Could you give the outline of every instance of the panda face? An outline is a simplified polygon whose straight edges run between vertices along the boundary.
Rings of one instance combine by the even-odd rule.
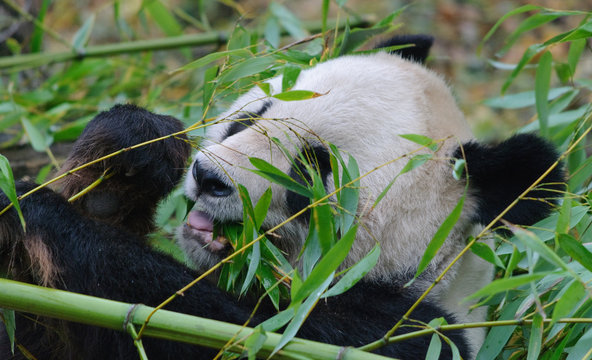
[[[263,227],[269,228],[278,224],[302,208],[302,204],[282,187],[272,184],[248,170],[253,168],[248,157],[262,158],[288,174],[295,173],[288,156],[294,157],[305,148],[312,150],[317,158],[320,172],[329,176],[330,170],[326,155],[326,142],[336,145],[342,152],[351,154],[356,159],[363,174],[395,159],[400,159],[367,175],[361,180],[359,218],[363,224],[358,232],[356,242],[344,266],[352,265],[367,253],[378,241],[381,245],[382,257],[370,276],[379,279],[402,281],[401,275],[413,271],[432,236],[463,194],[465,183],[454,180],[451,175],[450,158],[459,143],[470,140],[472,135],[447,86],[439,77],[422,66],[391,54],[378,53],[370,55],[341,57],[318,65],[301,73],[294,89],[311,90],[323,95],[308,100],[287,102],[268,97],[258,88],[254,88],[238,99],[216,124],[208,128],[208,140],[196,157],[185,183],[186,194],[205,212],[195,213],[181,233],[181,246],[198,265],[208,267],[220,259],[217,255],[224,244],[211,236],[208,218],[222,222],[237,222],[242,220],[242,206],[234,184],[244,184],[255,203],[270,185],[274,196]],[[433,159],[397,179],[385,198],[373,209],[373,202],[409,160],[405,155],[417,150],[420,146],[399,136],[403,134],[422,134],[442,143]],[[290,260],[295,260],[309,229],[304,221],[293,221],[276,231],[274,243],[287,253]],[[434,261],[435,270],[439,270],[443,259],[456,252],[462,242],[448,241]],[[451,236],[457,239],[466,237],[471,226],[468,217],[462,217]],[[281,76],[268,81],[276,94],[281,90]],[[272,138],[278,139],[291,154],[285,155]],[[466,208],[473,206],[468,198]],[[328,191],[333,182],[327,181]]]

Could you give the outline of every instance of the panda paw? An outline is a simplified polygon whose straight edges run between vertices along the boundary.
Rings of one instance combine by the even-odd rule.
[[[92,188],[92,190],[72,203],[80,212],[86,216],[132,232],[142,236],[152,231],[154,226],[152,221],[157,203],[173,189],[182,177],[191,148],[185,135],[169,136],[183,130],[184,126],[180,121],[170,116],[155,114],[137,106],[128,104],[115,106],[109,110],[100,113],[88,124],[75,144],[71,153],[61,170],[62,174],[77,169],[74,174],[70,174],[59,183],[59,192],[66,198],[71,198]]]

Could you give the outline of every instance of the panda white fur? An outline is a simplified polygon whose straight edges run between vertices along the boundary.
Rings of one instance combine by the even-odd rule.
[[[389,53],[340,57],[317,65],[301,73],[293,89],[310,90],[324,95],[308,100],[287,102],[268,97],[256,86],[238,99],[208,130],[208,140],[197,155],[185,183],[186,194],[204,211],[189,214],[188,225],[181,230],[180,244],[191,260],[200,268],[208,268],[220,259],[224,245],[211,238],[211,221],[237,222],[242,220],[242,205],[234,184],[244,184],[255,202],[271,184],[248,170],[253,167],[247,157],[262,158],[289,174],[293,172],[290,162],[270,139],[277,138],[296,156],[305,142],[322,156],[325,141],[354,156],[364,174],[394,159],[401,158],[361,179],[359,211],[360,226],[355,243],[344,264],[349,267],[367,254],[378,240],[382,249],[379,262],[363,281],[390,284],[403,284],[414,274],[428,243],[465,191],[466,180],[455,180],[452,175],[451,158],[461,156],[459,145],[464,144],[470,178],[470,186],[461,217],[424,275],[405,291],[422,292],[463,248],[468,237],[475,234],[539,176],[557,158],[551,146],[533,135],[519,135],[495,147],[477,144],[444,79],[420,64]],[[454,315],[456,322],[485,321],[486,309],[482,307],[469,311],[469,304],[459,302],[492,280],[492,265],[469,252],[451,270],[429,295],[427,301]],[[383,200],[374,209],[371,205],[408,161],[405,155],[417,150],[420,146],[401,137],[402,134],[419,134],[441,141],[441,146],[432,160],[398,178]],[[271,228],[307,205],[295,200],[294,196],[278,185],[272,185],[273,199],[263,227]],[[278,236],[272,240],[295,262],[308,230],[306,219],[289,223],[276,232]],[[523,208],[517,207],[505,217],[508,221],[524,224],[540,219],[548,211],[548,203],[522,201]],[[474,357],[484,340],[485,329],[470,329],[468,342]],[[269,80],[273,94],[281,91],[282,80],[281,76]],[[558,170],[548,182],[562,179]],[[538,197],[551,195],[543,190]],[[331,191],[332,181],[327,181],[327,188]],[[331,169],[321,169],[323,175]]]

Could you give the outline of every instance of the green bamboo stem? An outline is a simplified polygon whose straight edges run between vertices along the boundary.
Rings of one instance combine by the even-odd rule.
[[[227,33],[223,31],[211,31],[206,33],[188,34],[156,39],[140,40],[101,45],[89,46],[80,51],[73,50],[58,52],[47,52],[0,57],[0,69],[16,68],[21,69],[56,63],[95,57],[106,57],[124,54],[129,54],[146,51],[167,50],[208,45],[221,45],[226,43],[228,39]],[[309,31],[313,33],[321,31],[322,24],[319,21],[306,23],[304,27]],[[361,26],[368,23],[365,19],[361,19],[350,20],[350,27]],[[341,27],[345,26],[345,22],[339,22],[336,20],[328,21],[330,28]]]
[[[34,67],[48,64],[92,57],[105,57],[123,54],[128,54],[145,51],[158,50],[166,50],[194,46],[222,44],[227,41],[227,35],[223,32],[209,32],[207,33],[191,34],[172,37],[124,42],[112,44],[99,45],[86,47],[83,52],[68,51],[58,52],[47,52],[4,57],[0,57],[0,69],[3,69],[17,66],[21,68]]]
[[[441,332],[442,333],[450,331],[484,327],[489,328],[505,326],[518,326],[531,325],[533,321],[532,319],[520,319],[516,320],[503,320],[489,321],[470,323],[462,323],[458,324],[442,325],[436,328],[428,328],[390,337],[387,341],[388,344],[404,341],[414,338],[431,335],[437,332]],[[592,318],[563,318],[556,321],[556,323],[569,324],[592,324]],[[359,348],[360,349],[376,349],[385,345],[383,338],[374,342]],[[543,319],[543,324],[550,324],[554,321],[551,319]]]
[[[153,308],[145,305],[120,302],[22,283],[6,279],[0,279],[0,307],[18,311],[122,331],[129,331],[128,322],[132,323],[136,328],[144,323],[145,318],[153,312]],[[254,329],[165,310],[159,310],[153,316],[145,330],[144,336],[183,342],[219,349],[223,347],[230,339],[246,339]],[[338,346],[295,338],[280,351],[274,355],[274,359],[300,359],[305,358],[322,360],[333,359],[356,360],[372,360],[389,359],[382,356],[365,352],[354,348]],[[281,339],[281,335],[273,333],[266,333],[267,339],[257,356],[269,356]],[[239,353],[243,351],[242,341],[227,350]],[[130,336],[130,342],[134,341]]]

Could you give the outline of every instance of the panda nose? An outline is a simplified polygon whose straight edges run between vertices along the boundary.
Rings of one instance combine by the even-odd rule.
[[[201,166],[197,159],[193,165],[192,174],[197,184],[198,188],[198,196],[201,194],[205,194],[216,197],[227,197],[232,193],[233,189],[228,185],[214,172]]]

